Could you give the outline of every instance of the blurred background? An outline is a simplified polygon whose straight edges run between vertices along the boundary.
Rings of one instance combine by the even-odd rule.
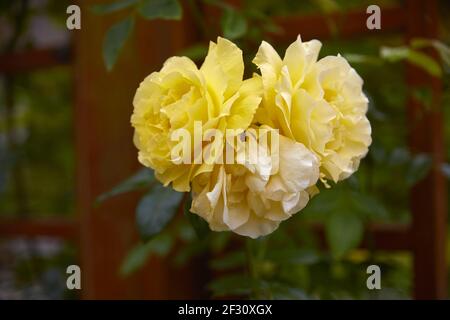
[[[110,0],[99,1],[31,0],[0,0],[0,299],[166,299],[234,297],[238,298],[294,299],[446,299],[448,295],[449,245],[447,180],[450,176],[450,96],[449,85],[450,57],[450,2],[443,0],[387,0],[381,1],[349,0],[243,0],[239,1],[189,0]],[[323,42],[322,55],[344,55],[365,81],[364,90],[370,100],[368,115],[373,129],[373,143],[358,172],[344,182],[317,195],[306,208],[272,234],[256,241],[247,241],[233,234],[209,232],[202,222],[185,212],[181,202],[169,224],[150,240],[142,241],[138,235],[135,215],[140,209],[151,214],[154,209],[141,201],[150,188],[151,172],[140,169],[132,139],[131,117],[134,92],[145,76],[160,69],[164,61],[172,55],[186,55],[199,64],[206,55],[208,42],[222,36],[232,39],[243,50],[248,74],[256,71],[251,62],[261,41],[268,40],[281,55],[299,33],[304,41],[316,38]],[[373,264],[381,267],[381,290],[369,290],[366,285],[367,267]],[[68,290],[66,267],[74,264],[81,267],[81,290]],[[381,29],[369,30],[365,24],[370,15],[366,10],[372,3],[381,7]],[[66,22],[75,11],[65,11],[73,3],[81,8],[81,29],[68,30]]]

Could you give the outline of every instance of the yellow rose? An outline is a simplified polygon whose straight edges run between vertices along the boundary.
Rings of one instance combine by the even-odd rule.
[[[166,186],[171,184],[174,189],[181,192],[192,191],[191,211],[204,218],[215,231],[230,230],[238,234],[254,238],[272,233],[285,220],[304,208],[315,191],[318,178],[336,181],[344,179],[356,171],[371,142],[371,128],[366,116],[368,101],[362,91],[362,80],[342,56],[329,56],[318,60],[321,43],[316,40],[302,43],[300,37],[287,49],[283,60],[267,42],[262,43],[253,62],[260,68],[262,74],[243,81],[244,67],[241,50],[228,40],[219,37],[216,43],[211,42],[208,54],[200,69],[187,57],[174,57],[167,60],[162,69],[149,75],[140,85],[134,99],[134,110],[131,121],[135,131],[134,142],[139,151],[138,159],[144,165],[154,169],[156,177]],[[183,144],[183,154],[179,154],[181,128],[187,135],[189,140]],[[223,160],[232,140],[232,163]],[[208,129],[216,132],[213,139],[208,138]],[[252,139],[258,142],[258,150],[251,147]],[[196,140],[198,125],[201,136]],[[202,158],[206,153],[210,162]],[[259,142],[269,142],[268,146]],[[193,162],[183,162],[187,158]]]
[[[318,60],[321,43],[316,40],[303,43],[299,36],[296,41],[287,48],[283,60],[277,53],[270,44],[263,41],[253,62],[260,68],[264,91],[263,101],[255,116],[255,121],[279,129],[282,134],[303,144],[319,156],[321,176],[336,182],[349,176],[357,170],[361,158],[365,156],[371,143],[371,129],[370,124],[366,116],[368,100],[362,91],[363,81],[356,72],[342,56],[329,56]]]
[[[309,200],[307,189],[316,184],[319,177],[318,158],[302,144],[280,135],[279,140],[279,147],[267,151],[266,156],[255,157],[256,163],[246,162],[242,165],[217,165],[212,173],[198,175],[193,181],[193,198],[191,212],[198,214],[208,222],[212,230],[219,231],[230,230],[238,234],[254,238],[266,235],[274,231],[282,221],[287,219],[305,207]]]
[[[152,73],[140,84],[133,101],[134,111],[130,121],[135,129],[134,142],[139,151],[138,159],[142,164],[155,170],[156,177],[166,186],[171,183],[173,188],[178,191],[189,191],[191,179],[201,172],[209,172],[213,170],[213,165],[207,164],[179,164],[172,159],[171,152],[178,142],[173,140],[173,133],[178,129],[183,128],[191,134],[192,158],[195,150],[207,146],[199,140],[194,146],[194,123],[199,120],[204,133],[209,129],[238,129],[245,130],[250,124],[261,99],[261,84],[258,77],[243,81],[244,66],[242,56],[242,52],[234,43],[219,37],[216,44],[211,41],[208,54],[200,70],[188,57],[172,57],[165,62],[161,71]]]

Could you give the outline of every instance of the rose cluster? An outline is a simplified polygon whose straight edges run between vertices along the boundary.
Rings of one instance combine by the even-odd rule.
[[[131,123],[135,129],[134,142],[139,151],[138,158],[143,165],[153,169],[158,180],[180,192],[192,192],[191,211],[206,220],[213,231],[229,231],[254,238],[272,233],[279,224],[304,208],[310,199],[318,190],[316,186],[319,180],[327,186],[329,180],[335,183],[348,177],[357,170],[360,161],[366,154],[371,141],[371,126],[366,116],[368,101],[362,90],[363,80],[342,56],[329,56],[319,59],[321,44],[318,40],[303,42],[300,37],[288,47],[282,59],[268,42],[262,42],[253,62],[261,72],[244,81],[244,65],[241,50],[229,40],[218,37],[217,43],[211,42],[207,56],[199,69],[188,57],[171,57],[159,72],[153,72],[140,85],[133,100],[134,108]],[[196,124],[201,123],[202,133],[212,129],[222,132],[233,129],[238,139],[251,130],[256,141],[265,140],[268,133],[278,133],[276,148],[269,146],[252,161],[225,163],[221,161],[194,161],[187,163],[176,162],[172,154],[178,143],[172,136],[180,128],[194,135]],[[199,143],[189,142],[194,159],[196,151],[224,148],[228,145],[223,134],[220,139],[203,139]],[[244,151],[253,152],[238,144],[233,153],[236,158]],[[210,157],[221,157],[221,152],[209,152]]]

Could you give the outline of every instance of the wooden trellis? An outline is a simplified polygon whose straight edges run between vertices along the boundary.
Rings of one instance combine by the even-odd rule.
[[[75,241],[79,244],[81,261],[83,287],[82,294],[83,298],[186,298],[201,297],[206,274],[206,264],[198,260],[180,271],[174,269],[163,259],[152,259],[146,269],[128,279],[117,277],[117,269],[125,254],[137,240],[133,216],[137,198],[133,195],[118,197],[99,207],[92,206],[96,197],[136,170],[136,150],[131,144],[132,132],[129,122],[132,97],[137,86],[144,76],[158,68],[167,57],[199,39],[188,14],[179,22],[156,21],[152,22],[138,22],[133,43],[128,46],[113,73],[106,73],[101,58],[101,40],[106,29],[118,16],[102,19],[87,13],[92,1],[79,1],[83,13],[82,30],[75,32],[75,46],[70,60],[66,50],[45,50],[25,52],[0,57],[0,73],[12,76],[19,72],[29,72],[69,63],[73,66],[74,81],[77,181],[77,215],[75,220],[0,220],[0,237],[49,235]],[[414,297],[420,299],[444,299],[447,294],[445,250],[447,218],[447,198],[446,183],[439,168],[444,160],[443,124],[441,108],[442,82],[409,65],[405,77],[411,92],[407,107],[411,151],[416,152],[429,152],[433,158],[433,166],[429,176],[413,188],[411,195],[412,224],[408,226],[373,226],[367,229],[378,250],[407,250],[412,252],[414,259]],[[375,33],[400,33],[405,35],[405,40],[416,37],[437,38],[438,1],[407,0],[406,6],[382,9],[382,30],[371,31],[366,28],[367,14],[363,11],[340,13],[330,17],[340,21],[340,34],[346,37],[362,36]],[[300,32],[305,40],[313,38],[325,39],[331,36],[325,16],[314,16],[282,18],[277,21],[284,31],[281,35],[272,35],[278,41],[292,41]],[[413,87],[431,84],[433,91],[433,109],[424,113],[424,106],[412,96]]]

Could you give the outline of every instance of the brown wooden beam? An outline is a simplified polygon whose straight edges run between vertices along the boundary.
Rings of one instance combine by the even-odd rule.
[[[139,166],[137,159],[137,151],[133,144],[133,130],[130,124],[133,97],[141,81],[150,73],[161,68],[166,59],[196,42],[197,32],[192,28],[193,24],[188,15],[184,15],[182,21],[146,21],[142,19],[137,20],[132,36],[127,42],[112,72],[107,72],[102,59],[102,39],[110,26],[126,16],[126,12],[99,17],[90,13],[89,7],[100,0],[79,0],[83,15],[83,27],[75,36],[74,68],[75,72],[75,126],[77,165],[77,210],[80,219],[81,267],[83,271],[82,284],[82,299],[176,299],[199,298],[205,285],[201,280],[203,269],[189,265],[176,271],[168,259],[152,257],[143,269],[127,278],[119,276],[118,271],[125,257],[139,241],[135,222],[136,194],[125,195],[111,199],[98,206],[93,205],[98,195],[108,190],[135,171]]]
[[[334,36],[333,30],[330,27],[330,21],[337,27],[337,35],[347,38],[352,36],[356,36],[394,32],[401,32],[406,30],[406,11],[401,7],[381,8],[381,30],[368,30],[366,26],[366,21],[369,15],[365,11],[359,10],[342,13],[338,12],[327,16],[322,14],[312,15],[285,17],[279,17],[275,18],[275,22],[281,27],[282,33],[269,34],[275,41],[287,42],[291,42],[300,34],[304,40],[315,38],[323,40]]]
[[[419,299],[445,299],[447,295],[446,239],[447,233],[447,196],[446,181],[440,168],[445,158],[442,105],[442,84],[439,78],[433,77],[417,67],[409,65],[407,71],[407,80],[409,91],[409,98],[407,102],[410,135],[409,140],[412,152],[424,152],[430,154],[433,159],[433,165],[428,176],[414,187],[410,196],[410,204],[413,217],[412,235],[414,258],[414,298]],[[436,0],[425,1],[415,0],[409,0],[407,4],[408,20],[408,38],[421,37],[433,38],[437,37],[438,21],[438,4]],[[433,96],[431,109],[425,106],[414,97],[414,90],[425,87],[431,89]]]
[[[23,236],[27,237],[44,236],[49,236],[72,240],[78,238],[79,231],[79,227],[75,220],[51,219],[47,218],[40,220],[34,219],[0,219],[0,237],[10,237]]]
[[[64,48],[50,49],[36,49],[22,52],[0,55],[0,73],[8,74],[34,71],[40,69],[44,69],[56,66],[69,64],[71,61],[71,52],[69,48],[62,47]]]
[[[394,251],[411,250],[412,246],[410,234],[410,226],[406,225],[401,225],[391,224],[389,225],[375,225],[369,226],[367,232],[363,241],[362,246],[363,247],[371,249],[371,248],[379,250]]]

